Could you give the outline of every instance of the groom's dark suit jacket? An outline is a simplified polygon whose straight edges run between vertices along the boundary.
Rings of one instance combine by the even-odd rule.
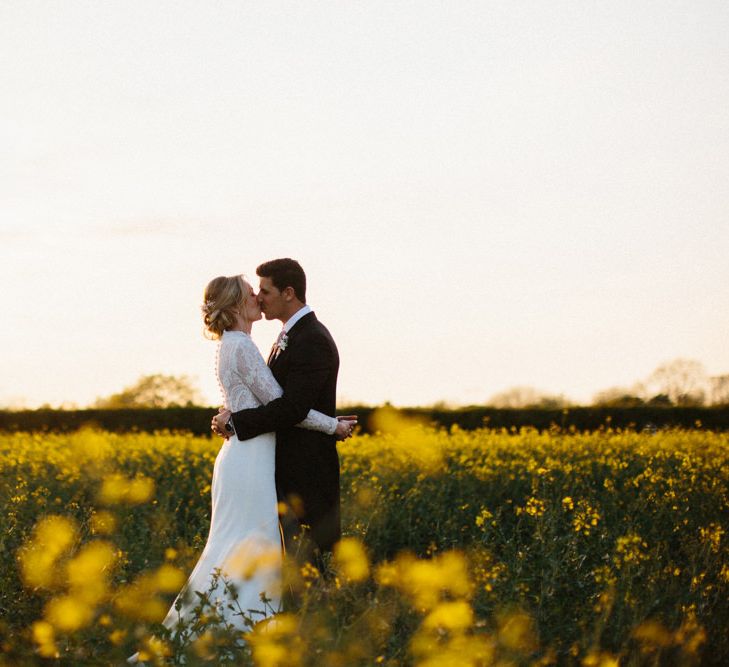
[[[235,431],[241,441],[260,434],[276,431],[276,484],[279,501],[287,502],[294,510],[300,523],[310,527],[310,535],[319,550],[329,551],[340,536],[340,516],[339,463],[335,436],[294,426],[306,417],[311,408],[334,417],[336,404],[336,388],[339,360],[337,348],[328,330],[312,312],[299,319],[288,334],[288,345],[275,357],[271,356],[268,362],[274,376],[285,392],[283,396],[257,408],[243,410],[232,414]],[[284,533],[287,542],[291,535],[285,528]]]

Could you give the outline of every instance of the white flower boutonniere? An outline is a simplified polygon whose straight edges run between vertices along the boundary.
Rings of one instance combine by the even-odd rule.
[[[279,349],[282,351],[286,349],[288,345],[288,336],[285,334],[283,334],[280,339],[279,344]]]

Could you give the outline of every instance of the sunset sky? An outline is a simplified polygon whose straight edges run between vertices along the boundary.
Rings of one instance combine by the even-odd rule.
[[[677,357],[698,359],[712,375],[729,373],[729,6],[724,0],[650,1],[258,2],[38,1],[0,2],[0,281],[3,305],[0,332],[0,406],[76,403],[83,406],[152,373],[191,375],[211,405],[221,401],[214,374],[215,344],[203,338],[200,308],[203,287],[213,276],[246,273],[256,287],[255,266],[272,257],[295,256],[308,273],[310,303],[338,342],[341,358],[339,401],[412,405],[443,401],[476,404],[519,384],[589,402],[595,391],[644,379],[658,364]],[[262,321],[253,331],[265,357],[280,325]]]

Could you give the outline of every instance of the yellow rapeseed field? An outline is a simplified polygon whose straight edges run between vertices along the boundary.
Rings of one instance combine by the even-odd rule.
[[[185,643],[158,624],[197,558],[208,534],[212,466],[221,442],[182,433],[116,434],[87,429],[68,435],[15,433],[0,435],[0,497],[4,526],[0,548],[0,664],[118,664],[139,648],[149,664],[242,664],[262,667],[380,665],[530,665],[729,664],[729,435],[698,430],[639,433],[606,430],[590,433],[436,430],[387,411],[377,415],[378,434],[357,436],[341,445],[344,538],[334,551],[325,578],[313,568],[286,564],[286,582],[299,592],[301,607],[256,626],[241,639],[217,625],[214,612],[201,603],[195,642]]]

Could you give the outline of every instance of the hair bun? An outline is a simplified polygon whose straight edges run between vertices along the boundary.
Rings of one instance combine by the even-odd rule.
[[[236,321],[236,317],[248,295],[248,290],[242,275],[229,277],[219,277],[214,279],[207,285],[204,295],[204,302],[201,308],[206,331],[214,340],[220,338],[225,330],[231,327]]]

